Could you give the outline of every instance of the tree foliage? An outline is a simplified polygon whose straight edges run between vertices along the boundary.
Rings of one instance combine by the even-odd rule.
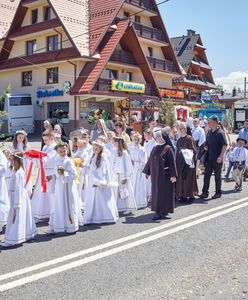
[[[170,98],[168,100],[164,100],[160,101],[160,105],[159,109],[160,113],[160,117],[162,121],[165,125],[173,126],[173,125],[175,121],[174,105]]]

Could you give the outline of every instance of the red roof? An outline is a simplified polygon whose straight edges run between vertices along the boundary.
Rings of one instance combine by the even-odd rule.
[[[76,82],[71,91],[71,94],[90,93],[99,77],[103,70],[106,64],[109,60],[113,52],[123,35],[129,24],[129,20],[122,20],[117,23],[117,28],[110,36],[108,40],[106,40],[100,53],[100,59],[96,62],[88,62],[81,72]]]

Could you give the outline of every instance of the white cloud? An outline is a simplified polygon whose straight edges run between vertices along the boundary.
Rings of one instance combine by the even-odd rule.
[[[248,71],[244,72],[238,71],[236,71],[229,74],[229,75],[216,78],[215,77],[215,82],[217,85],[219,84],[223,86],[224,90],[228,92],[232,91],[233,87],[240,88],[243,92],[244,88],[244,78],[247,77],[247,82],[248,80]]]

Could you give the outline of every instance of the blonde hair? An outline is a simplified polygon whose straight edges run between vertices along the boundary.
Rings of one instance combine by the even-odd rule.
[[[79,139],[78,141],[77,139],[77,144],[84,146],[87,146],[88,143],[86,139]]]

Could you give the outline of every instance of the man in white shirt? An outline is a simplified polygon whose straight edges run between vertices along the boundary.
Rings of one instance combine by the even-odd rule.
[[[192,113],[189,113],[189,117],[186,123],[189,128],[190,126],[191,131],[194,127],[194,123],[193,122],[194,120],[192,116]]]
[[[200,158],[199,154],[200,154],[202,149],[204,146],[206,139],[206,137],[204,129],[200,127],[200,124],[199,119],[194,119],[193,123],[194,127],[192,130],[192,136],[195,142],[197,151],[196,155],[197,159],[196,169],[197,175],[198,178],[199,176],[199,172]]]

